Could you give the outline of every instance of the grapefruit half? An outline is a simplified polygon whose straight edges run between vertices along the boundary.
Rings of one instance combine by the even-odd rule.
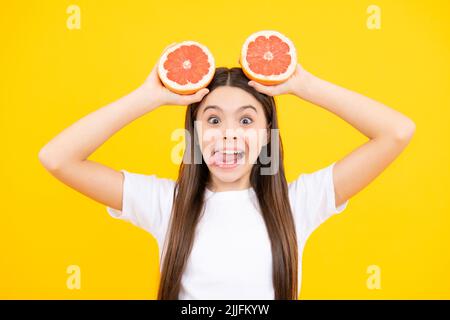
[[[215,60],[209,49],[205,46],[195,41],[188,40],[170,46],[165,50],[160,58],[158,68],[158,75],[165,87],[174,92],[180,94],[192,94],[205,87],[211,82],[215,72]]]
[[[266,85],[273,85],[281,83],[287,80],[295,71],[297,63],[297,56],[296,49],[292,41],[284,35],[279,32],[272,30],[264,30],[253,33],[247,38],[242,46],[239,62],[246,76],[251,79]]]

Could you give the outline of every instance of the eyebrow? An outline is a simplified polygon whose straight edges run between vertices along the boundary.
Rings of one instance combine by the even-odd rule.
[[[221,111],[223,111],[223,109],[216,105],[209,105],[204,108],[202,113],[204,114],[208,109],[217,109]],[[254,106],[250,105],[246,105],[239,107],[237,111],[239,111],[238,112],[248,108],[249,108],[253,109],[257,114],[257,110]]]

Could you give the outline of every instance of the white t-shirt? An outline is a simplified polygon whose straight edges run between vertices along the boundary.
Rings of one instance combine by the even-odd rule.
[[[253,188],[242,190],[215,192],[206,189],[205,212],[198,224],[192,250],[182,277],[179,299],[217,299],[255,299],[270,300],[274,299],[274,289],[272,281],[272,256],[269,236],[263,219],[258,208],[256,195]],[[107,207],[107,210],[112,217],[128,221],[152,234],[156,239],[159,247],[160,269],[163,261],[162,251],[171,211],[175,180],[149,175],[132,173],[122,169],[124,174],[123,205],[122,211]],[[342,212],[347,206],[349,200],[335,208],[335,197],[332,171],[335,161],[326,167],[311,173],[304,173],[288,185],[290,202],[296,227],[299,253],[298,280],[298,293],[301,288],[302,262],[303,249],[310,234],[322,223],[334,214]]]

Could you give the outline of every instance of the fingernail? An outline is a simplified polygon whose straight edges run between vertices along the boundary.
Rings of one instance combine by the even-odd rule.
[[[254,84],[255,83],[251,81],[247,83],[249,84],[247,85],[253,86]]]

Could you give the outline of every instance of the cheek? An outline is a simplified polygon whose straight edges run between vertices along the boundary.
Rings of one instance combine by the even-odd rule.
[[[254,128],[247,130],[246,135],[246,142],[255,146],[259,148],[266,144],[267,143],[268,133],[271,131],[264,128],[257,128],[253,129]]]
[[[261,151],[263,146],[267,141],[267,130],[263,129],[259,129],[257,130],[253,130],[247,133],[245,137],[246,151],[247,158],[251,163],[255,163]]]
[[[197,137],[197,141],[199,141],[199,143],[200,149],[202,154],[205,159],[206,160],[210,158],[219,138],[218,134],[214,131],[216,130],[206,129],[208,130],[205,130],[201,133],[199,133],[199,137]]]
[[[203,151],[205,147],[207,147],[209,144],[214,143],[216,134],[217,134],[214,129],[208,128],[207,124],[203,121],[198,120],[195,122],[196,134],[196,141],[200,146],[201,150]]]

